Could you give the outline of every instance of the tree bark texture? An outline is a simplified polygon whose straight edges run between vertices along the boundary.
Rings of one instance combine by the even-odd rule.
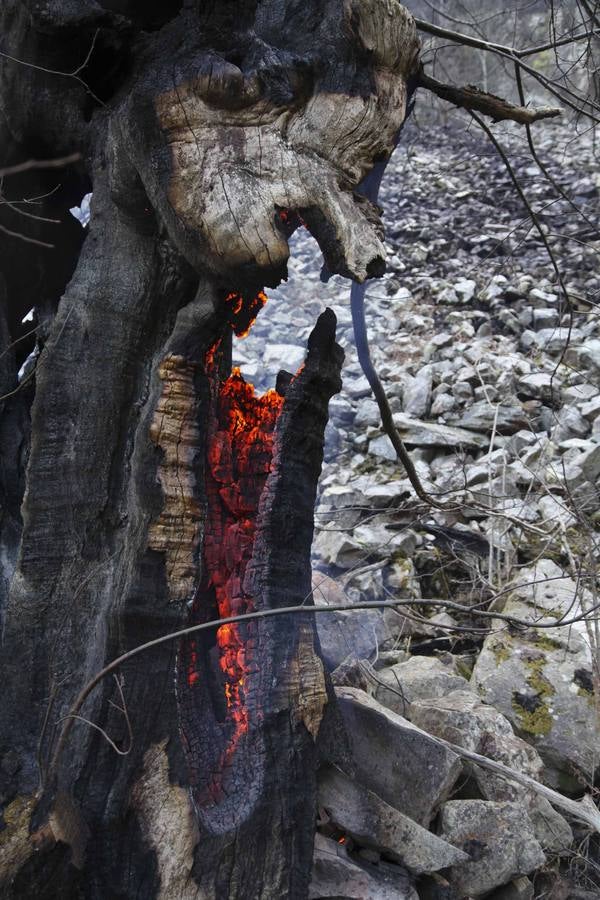
[[[132,646],[195,622],[310,600],[310,543],[328,400],[340,386],[341,351],[335,342],[335,317],[328,311],[316,323],[301,371],[279,375],[277,390],[257,399],[230,362],[231,339],[248,328],[264,300],[262,289],[285,278],[289,234],[303,223],[321,245],[327,269],[361,281],[384,270],[384,253],[378,210],[354,191],[375,163],[388,157],[405,114],[407,87],[418,68],[418,43],[412,18],[396,0],[240,0],[141,3],[136,0],[6,0],[0,13],[1,166],[80,153],[81,161],[62,168],[36,167],[4,180],[0,219],[0,336],[2,349],[25,334],[20,319],[35,306],[38,330],[0,357],[0,428],[2,680],[0,703],[0,895],[10,897],[304,898],[308,894],[315,815],[315,782],[320,736],[334,707],[311,617],[278,617],[169,644],[137,657],[93,691],[77,720],[65,718],[78,691],[104,664]],[[93,187],[92,220],[86,233],[67,211]],[[16,371],[36,339],[42,349],[34,376],[17,386]]]

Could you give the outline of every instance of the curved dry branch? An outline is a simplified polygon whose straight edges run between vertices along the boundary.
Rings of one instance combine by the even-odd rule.
[[[494,122],[509,120],[528,126],[537,121],[556,117],[562,115],[562,109],[554,107],[548,107],[528,108],[524,106],[516,106],[497,96],[483,91],[471,85],[461,87],[441,82],[426,73],[422,68],[418,77],[419,85],[435,94],[442,99],[459,107],[478,112],[491,118]]]

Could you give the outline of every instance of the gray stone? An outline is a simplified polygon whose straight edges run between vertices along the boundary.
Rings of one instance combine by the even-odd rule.
[[[399,500],[406,492],[405,482],[401,481],[390,482],[371,484],[365,487],[363,492],[364,504],[368,507],[384,508]]]
[[[529,300],[537,307],[542,308],[546,308],[549,306],[555,306],[558,302],[558,298],[556,294],[546,292],[538,288],[533,288],[528,292]]]
[[[323,658],[327,668],[331,671],[337,668],[349,655],[361,659],[366,659],[375,654],[379,646],[392,636],[381,611],[377,610],[352,610],[316,615],[317,629]],[[313,572],[313,600],[316,606],[350,605],[350,601],[339,583],[319,572]]]
[[[444,696],[453,691],[468,688],[468,682],[458,673],[450,660],[443,662],[439,658],[415,656],[406,661],[379,671],[378,679],[385,684],[378,684],[375,690],[375,698],[385,706],[410,719],[411,715],[411,704],[417,700]],[[390,685],[392,690],[385,686]]]
[[[372,682],[370,675],[371,668],[368,660],[358,658],[350,653],[332,672],[331,677],[332,684],[338,686],[346,686],[355,687],[369,693]]]
[[[432,372],[430,366],[424,366],[415,377],[407,381],[404,388],[403,397],[403,407],[406,414],[417,419],[423,419],[427,417],[430,407],[433,382]]]
[[[402,414],[394,414],[394,422],[403,440],[409,445],[420,447],[431,447],[450,448],[457,451],[461,446],[466,449],[486,447],[488,442],[485,436],[473,432],[466,429],[426,422],[422,422],[409,418]]]
[[[582,471],[586,480],[594,483],[600,475],[600,444],[591,443],[588,449],[582,452],[577,459],[577,465]]]
[[[536,839],[528,816],[517,804],[475,800],[452,800],[443,805],[440,820],[440,836],[469,854],[471,862],[451,868],[450,881],[460,897],[480,897],[497,887],[504,885],[516,876],[528,875],[545,863],[546,857]]]
[[[581,379],[579,375],[572,376],[568,379],[570,383],[568,387],[564,387],[562,393],[562,398],[565,403],[576,403],[580,405],[584,405],[595,399],[598,399],[600,406],[600,398],[597,398],[598,390],[594,385],[587,382],[582,382],[572,379]]]
[[[591,676],[592,662],[585,625],[579,621],[567,628],[555,623],[562,617],[575,618],[581,614],[580,587],[552,561],[542,559],[532,566],[521,570],[512,592],[507,592],[503,612],[533,623],[526,633],[511,633],[503,622],[495,623],[493,632],[486,639],[473,671],[472,683],[484,700],[504,714],[519,734],[536,747],[546,765],[545,779],[557,787],[576,789],[575,772],[580,771],[583,777],[591,779],[598,763],[595,750],[599,741]]]
[[[411,557],[415,552],[417,545],[417,534],[409,529],[398,531],[389,529],[384,522],[372,520],[368,523],[355,527],[352,540],[362,548],[364,554],[368,554],[370,563],[375,559],[387,559],[394,554],[399,554],[405,557]]]
[[[416,700],[411,707],[411,720],[419,727],[431,734],[503,764],[537,780],[542,778],[543,762],[536,750],[524,740],[516,736],[508,719],[492,707],[481,702],[475,693],[465,690],[458,690],[439,698]],[[544,849],[559,853],[569,849],[574,838],[568,824],[546,799],[516,783],[497,776],[485,768],[473,765],[472,774],[483,797],[488,800],[519,802],[530,816],[536,837]]]
[[[481,505],[491,509],[506,510],[514,504],[510,501],[518,500],[520,503],[521,492],[517,479],[512,471],[507,469],[505,473],[494,478],[486,484],[482,484],[471,490],[472,497]]]
[[[434,872],[469,860],[468,855],[442,840],[391,806],[376,795],[335,767],[328,767],[319,773],[318,803],[327,815],[331,824],[344,834],[350,836],[359,846],[372,848],[384,853],[386,857],[401,865],[414,875]]]
[[[346,379],[344,382],[344,392],[354,400],[370,397],[372,392],[369,382],[365,376],[361,376],[355,379]]]
[[[570,345],[574,345],[582,341],[584,336],[582,331],[575,328],[571,329],[563,327],[553,328],[543,329],[537,332],[534,337],[537,347],[549,354],[554,356],[559,355]]]
[[[512,435],[507,443],[506,448],[508,452],[518,456],[524,450],[536,444],[538,436],[530,430],[519,430]]]
[[[476,369],[472,366],[462,366],[456,374],[456,383],[468,383],[472,387],[476,386],[479,382],[479,377]]]
[[[581,349],[581,360],[589,369],[596,370],[600,369],[600,339],[587,339]]]
[[[573,407],[565,406],[556,414],[555,423],[551,432],[551,438],[556,443],[575,437],[582,438],[586,437],[590,430],[590,423]]]
[[[408,598],[421,598],[419,578],[416,573],[414,565],[410,558],[394,556],[390,564],[386,567],[385,574],[385,579],[387,587],[394,592],[394,596],[400,596]]]
[[[407,720],[386,708],[363,692],[356,689],[343,687],[336,690],[339,707],[352,745],[352,753],[357,779],[368,789],[424,827],[428,826],[438,807],[448,797],[462,770],[462,765],[456,754],[434,743],[410,724]]]
[[[451,333],[447,332],[440,332],[431,339],[430,344],[434,349],[440,349],[451,345],[453,341],[453,337]]]
[[[571,527],[576,521],[575,516],[570,512],[568,504],[562,500],[550,495],[544,495],[538,501],[538,508],[540,512],[542,523],[550,530],[554,530],[558,525],[562,525],[566,528]]]
[[[372,426],[376,427],[380,425],[381,421],[381,415],[377,404],[373,399],[365,398],[358,402],[356,414],[354,420],[354,424],[356,428],[363,428],[368,426]]]
[[[441,416],[455,409],[456,405],[456,401],[454,397],[449,394],[441,393],[434,400],[431,407],[431,416],[434,417]]]
[[[331,522],[317,532],[313,547],[314,555],[328,565],[332,565],[338,568],[346,569],[358,564],[361,560],[365,559],[365,549],[349,535],[339,530],[333,530],[338,528],[337,523]]]
[[[499,392],[496,386],[488,383],[483,383],[475,387],[474,391],[474,395],[476,403],[486,404],[489,405],[498,399]]]
[[[517,383],[517,393],[524,399],[538,399],[546,403],[557,404],[560,397],[562,383],[560,379],[550,373],[538,372],[521,377]]]
[[[388,436],[384,434],[369,441],[369,453],[382,459],[390,461],[393,461],[397,459],[397,454]]]
[[[309,900],[320,900],[324,898],[331,900],[387,900],[420,900],[407,874],[400,869],[393,873],[386,874],[382,867],[362,866],[350,857],[344,845],[317,832],[315,836],[314,856],[312,878],[308,895]]]
[[[349,401],[342,397],[338,396],[334,396],[329,403],[329,413],[331,420],[337,424],[348,425],[353,423],[355,412],[353,405]]]
[[[344,593],[349,603],[355,603],[364,600],[381,600],[384,594],[383,569],[381,563],[378,559],[376,562],[357,568],[353,568],[347,573],[340,575],[338,582]]]
[[[468,381],[457,381],[451,388],[453,396],[458,403],[467,403],[471,401],[473,397],[473,389],[471,385]]]
[[[535,330],[538,331],[545,328],[553,328],[559,325],[559,312],[555,309],[541,308],[533,310],[533,322]]]
[[[290,344],[280,344],[267,342],[264,347],[264,354],[263,361],[265,367],[270,368],[279,367],[291,372],[295,372],[304,361],[305,351],[303,347]]]
[[[352,529],[362,516],[361,508],[365,505],[363,498],[354,485],[342,484],[336,482],[326,486],[323,490],[320,500],[320,509],[325,510],[335,510],[335,523],[338,528]]]
[[[595,420],[600,414],[600,396],[599,394],[581,405],[581,412],[582,416],[591,422]]]
[[[452,284],[454,291],[460,295],[462,301],[466,303],[472,300],[475,295],[477,289],[477,285],[475,281],[470,279],[462,278]]]
[[[496,429],[499,434],[512,434],[526,428],[529,422],[528,416],[524,412],[520,405],[512,406],[501,404],[497,406],[481,399],[470,407],[456,423],[459,427],[487,434],[491,434],[496,419]]]
[[[519,345],[522,350],[527,353],[537,346],[537,336],[535,332],[531,330],[527,329],[521,334],[519,341]]]

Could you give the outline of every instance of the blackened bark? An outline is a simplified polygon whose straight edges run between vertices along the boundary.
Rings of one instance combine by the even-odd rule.
[[[107,680],[88,698],[81,715],[107,732],[120,756],[94,726],[63,719],[82,685],[107,662],[126,649],[211,614],[206,529],[211,522],[207,475],[214,393],[228,377],[227,344],[255,315],[262,286],[277,283],[285,272],[289,231],[302,220],[315,230],[329,268],[361,281],[382,269],[384,254],[376,212],[353,198],[353,191],[375,160],[388,154],[405,111],[406,81],[416,66],[418,45],[411,17],[395,0],[358,0],[167,3],[7,0],[0,13],[0,33],[8,40],[0,64],[2,165],[80,152],[81,160],[61,170],[33,169],[3,187],[10,201],[42,196],[35,212],[60,224],[24,218],[7,203],[0,206],[0,224],[29,238],[29,243],[6,235],[1,251],[0,333],[3,347],[26,332],[19,320],[34,305],[39,329],[0,360],[3,397],[0,432],[2,659],[0,889],[6,897],[303,897],[307,894],[314,822],[314,773],[320,722],[330,702],[310,617],[265,621],[233,638],[196,646],[168,644],[121,667],[120,687]],[[304,371],[278,381],[286,390],[253,512],[252,544],[244,550],[243,589],[228,598],[266,609],[309,598],[312,515],[328,398],[338,387],[341,360],[330,315],[314,331]],[[92,221],[87,235],[67,212],[93,186]],[[15,372],[37,339],[41,349],[35,377],[18,387]],[[223,758],[242,699],[246,706],[233,751]],[[229,790],[207,796],[208,768]],[[242,685],[239,671],[246,649],[252,664]],[[118,708],[123,691],[128,717]]]

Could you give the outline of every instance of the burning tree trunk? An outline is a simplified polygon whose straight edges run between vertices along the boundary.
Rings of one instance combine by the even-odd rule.
[[[37,308],[42,349],[35,374],[17,390],[18,347],[0,361],[4,404],[1,438],[2,541],[4,642],[2,650],[0,882],[4,896],[270,898],[307,896],[315,815],[314,781],[321,723],[333,707],[310,615],[225,626],[136,657],[89,697],[78,721],[67,717],[74,697],[95,672],[124,650],[191,623],[309,601],[312,516],[329,397],[340,387],[334,314],[323,314],[310,337],[305,366],[296,374],[280,373],[276,390],[259,399],[231,365],[231,339],[249,328],[264,299],[262,289],[284,278],[291,230],[306,223],[320,243],[328,269],[361,280],[384,269],[378,211],[352,192],[375,162],[388,155],[405,113],[407,84],[415,70],[418,47],[412,18],[393,0],[186,3],[6,2],[0,15],[11,58],[2,60],[2,96],[10,98],[0,125],[7,167],[30,157],[57,158],[78,151],[83,159],[65,170],[30,168],[6,182],[7,200],[44,195],[36,211],[63,224],[21,218],[16,204],[2,206],[4,229],[29,231],[1,249],[0,331],[5,344],[19,335],[18,321],[31,305]],[[90,186],[94,193],[90,232],[84,241],[66,212]]]

